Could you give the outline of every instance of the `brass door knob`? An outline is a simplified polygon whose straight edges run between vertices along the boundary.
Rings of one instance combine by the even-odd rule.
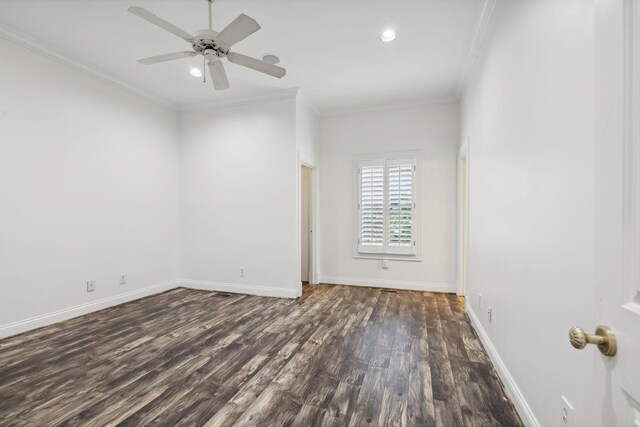
[[[595,335],[588,334],[581,328],[577,326],[573,326],[569,331],[569,338],[572,346],[577,349],[583,349],[588,344],[596,344],[603,355],[610,356],[615,356],[617,349],[617,344],[615,336],[612,330],[606,326],[599,325],[596,330]]]

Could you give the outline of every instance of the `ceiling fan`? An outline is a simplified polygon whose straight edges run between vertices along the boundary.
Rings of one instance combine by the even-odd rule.
[[[231,47],[255,32],[262,27],[252,18],[244,14],[240,15],[219,33],[212,29],[212,0],[207,0],[209,8],[209,29],[197,31],[194,36],[179,28],[141,7],[129,7],[128,11],[133,14],[180,37],[191,44],[193,50],[173,53],[139,59],[138,62],[147,65],[201,55],[207,63],[215,90],[229,89],[229,82],[221,59],[226,57],[228,61],[281,79],[286,73],[285,69],[251,57],[230,51]]]

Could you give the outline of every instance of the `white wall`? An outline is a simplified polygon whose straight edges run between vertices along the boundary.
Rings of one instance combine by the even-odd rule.
[[[296,195],[299,177],[296,155],[296,102],[294,94],[288,99],[185,114],[181,118],[181,275],[188,285],[267,295],[294,297],[298,295],[300,278],[299,237],[300,229],[296,215],[300,206]],[[245,266],[245,277],[240,276],[240,266]]]
[[[544,1],[498,1],[480,59],[464,95],[462,113],[463,137],[470,136],[470,231],[467,300],[521,393],[532,412],[541,425],[561,425],[561,395],[565,395],[575,408],[575,425],[593,425],[594,414],[602,409],[594,404],[593,393],[585,383],[597,355],[596,351],[577,352],[568,344],[567,331],[573,324],[594,326],[594,270],[594,23],[592,2],[581,0]],[[487,307],[493,308],[493,322],[488,322]],[[478,293],[482,293],[482,308],[478,303]]]
[[[320,196],[322,203],[320,214],[320,225],[322,232],[320,263],[321,282],[371,285],[455,291],[456,270],[456,167],[459,138],[459,113],[457,104],[448,104],[375,112],[331,116],[323,118],[322,125]],[[354,200],[353,166],[355,157],[364,153],[421,150],[420,181],[422,262],[389,260],[389,268],[383,271],[379,260],[353,258],[355,198]]]
[[[300,155],[303,159],[314,163],[318,163],[320,159],[320,124],[321,120],[317,112],[310,102],[309,98],[299,89],[296,98],[296,147]]]
[[[0,184],[0,335],[6,335],[82,313],[82,309],[71,310],[55,317],[32,322],[19,323],[27,319],[104,300],[177,278],[178,170],[177,120],[174,114],[100,81],[4,40],[0,39]],[[97,280],[97,290],[91,294],[86,291],[86,280]],[[120,273],[128,274],[128,285],[119,285]],[[86,310],[99,308],[100,304]]]

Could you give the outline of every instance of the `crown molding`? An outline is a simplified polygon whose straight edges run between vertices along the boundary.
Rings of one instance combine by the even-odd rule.
[[[57,62],[123,90],[128,93],[153,103],[164,108],[174,112],[178,111],[178,107],[174,104],[166,100],[139,89],[130,83],[120,78],[105,72],[97,65],[69,54],[61,50],[42,40],[37,39],[9,26],[4,23],[0,23],[0,38],[1,38],[44,56]]]
[[[396,103],[376,104],[357,108],[341,110],[328,111],[321,114],[321,117],[328,117],[344,115],[349,115],[369,113],[384,112],[422,108],[432,106],[456,104],[460,102],[457,96],[442,96],[440,97],[432,97],[424,99],[425,100],[409,103]]]
[[[256,94],[242,95],[199,103],[184,104],[177,108],[177,112],[181,114],[203,111],[213,110],[260,103],[288,99],[294,98],[298,95],[299,91],[298,87],[284,89],[267,91]]]
[[[307,93],[301,89],[300,89],[298,93],[298,97],[297,98],[306,105],[313,111],[316,116],[321,117],[322,115],[320,111],[317,107],[315,103]]]
[[[466,88],[471,75],[476,65],[478,57],[483,46],[483,43],[491,21],[497,0],[485,0],[483,6],[480,16],[477,23],[472,41],[463,66],[462,67],[459,74],[459,82],[456,94],[457,98],[461,98]]]

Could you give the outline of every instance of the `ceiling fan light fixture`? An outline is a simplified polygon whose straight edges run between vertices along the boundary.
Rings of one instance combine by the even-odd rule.
[[[388,30],[383,31],[380,37],[383,42],[387,43],[391,42],[397,38],[397,34],[394,30],[390,29],[386,29]]]
[[[201,77],[202,75],[202,71],[198,68],[191,68],[189,74],[194,77]]]

